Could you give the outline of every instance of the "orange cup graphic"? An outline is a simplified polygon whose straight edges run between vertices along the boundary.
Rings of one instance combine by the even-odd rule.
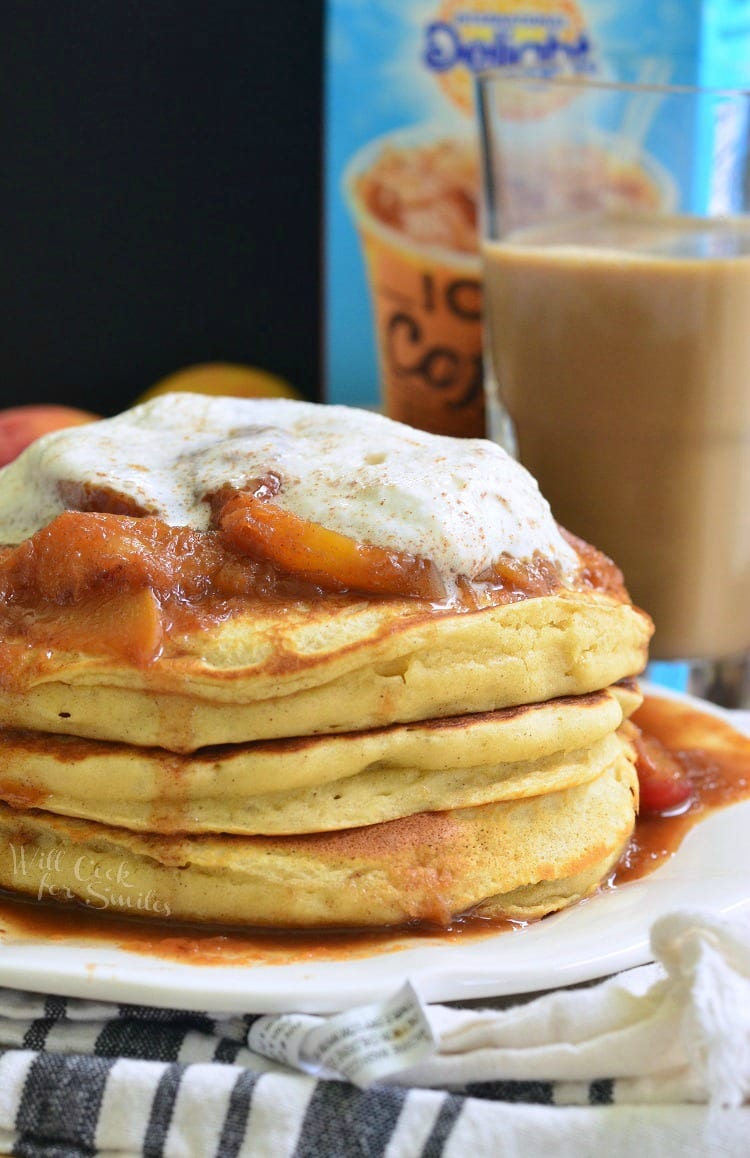
[[[383,404],[388,416],[434,433],[481,438],[485,432],[482,356],[481,287],[476,220],[478,180],[476,148],[473,140],[426,126],[416,126],[373,140],[351,159],[344,176],[347,200],[358,229],[368,273],[373,308]]]

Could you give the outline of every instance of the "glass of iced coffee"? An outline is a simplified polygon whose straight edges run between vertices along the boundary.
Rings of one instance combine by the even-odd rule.
[[[695,688],[723,702],[741,703],[747,694],[747,654],[750,647],[750,299],[750,169],[748,165],[750,94],[737,91],[617,85],[577,79],[485,76],[477,85],[483,172],[482,243],[486,335],[491,365],[487,383],[490,431],[506,431],[509,419],[520,459],[537,477],[560,523],[608,552],[624,571],[630,592],[656,623],[652,657],[690,662]]]

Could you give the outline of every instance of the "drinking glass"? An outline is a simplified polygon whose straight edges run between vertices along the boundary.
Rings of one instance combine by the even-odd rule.
[[[733,707],[747,703],[750,630],[750,185],[748,162],[750,96],[747,92],[608,83],[578,78],[544,78],[486,73],[477,79],[482,179],[482,241],[487,403],[491,435],[508,443],[535,476],[561,524],[606,552],[621,568],[634,601],[650,613],[655,623],[652,658],[689,664],[692,690]]]

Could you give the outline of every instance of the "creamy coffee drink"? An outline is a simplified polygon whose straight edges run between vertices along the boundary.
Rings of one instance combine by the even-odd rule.
[[[732,655],[750,645],[750,222],[739,218],[710,221],[678,216],[593,214],[519,231],[484,246],[485,288],[492,356],[502,404],[514,421],[521,461],[535,474],[559,522],[609,553],[623,570],[633,599],[652,615],[657,627],[651,654],[661,658],[706,658]]]

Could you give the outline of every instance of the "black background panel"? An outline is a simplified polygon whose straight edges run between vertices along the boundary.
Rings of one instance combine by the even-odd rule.
[[[0,406],[42,401],[65,402],[110,415],[125,406],[156,379],[183,365],[208,360],[247,361],[286,376],[313,398],[319,390],[320,299],[321,4],[305,0],[288,3],[170,0],[130,3],[105,0],[5,0],[0,29],[0,108],[3,152],[0,185]]]

